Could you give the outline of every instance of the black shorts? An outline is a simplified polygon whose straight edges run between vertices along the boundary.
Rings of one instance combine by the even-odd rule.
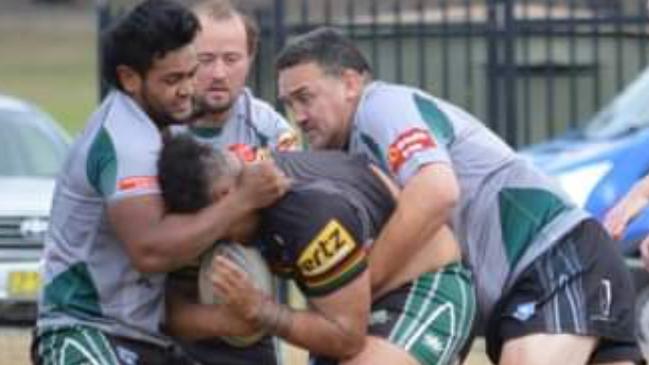
[[[250,364],[265,365],[279,365],[278,356],[277,343],[272,337],[266,336],[258,342],[250,346],[241,348],[232,346],[216,338],[188,343],[182,343],[181,346],[186,354],[193,360],[198,362],[202,365],[246,365]]]
[[[511,289],[496,305],[486,328],[487,353],[492,361],[498,363],[503,345],[507,340],[535,333],[570,334],[598,337],[600,341],[591,358],[591,363],[622,361],[642,362],[642,356],[636,340],[636,327],[634,310],[635,296],[632,279],[616,246],[599,223],[593,220],[587,220],[577,226],[558,243],[540,257],[520,275]]]

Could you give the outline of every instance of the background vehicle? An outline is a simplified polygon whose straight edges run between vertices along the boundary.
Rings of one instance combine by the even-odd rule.
[[[533,146],[523,151],[528,156],[542,169],[557,178],[562,186],[572,197],[576,203],[585,208],[601,220],[606,213],[619,199],[625,195],[636,181],[649,173],[649,67],[604,108],[600,111],[581,129],[545,143]],[[649,210],[645,210],[635,220],[631,222],[621,243],[621,247],[627,255],[635,252],[638,240],[649,234]]]
[[[545,171],[556,177],[565,190],[571,195],[575,202],[589,211],[601,220],[609,209],[630,190],[634,183],[649,173],[649,67],[609,104],[595,115],[583,128],[551,141],[531,147],[523,152]],[[638,257],[638,243],[649,234],[649,209],[645,209],[630,224],[619,246],[627,258],[627,264],[631,270],[638,293],[637,302],[640,342],[646,357],[649,356],[649,274]]]
[[[27,102],[8,96],[0,95],[0,317],[4,320],[33,320],[35,312],[35,301],[40,285],[39,262],[42,254],[43,238],[48,226],[48,218],[56,175],[60,168],[68,150],[69,138],[53,119]]]

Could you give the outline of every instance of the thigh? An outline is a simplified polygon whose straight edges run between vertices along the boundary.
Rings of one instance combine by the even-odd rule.
[[[341,365],[391,365],[395,364],[404,365],[420,365],[419,361],[414,356],[386,340],[385,339],[373,336],[368,336],[366,342],[365,346],[362,352],[353,358],[347,361],[341,362]]]
[[[611,240],[598,223],[587,221],[577,227],[523,272],[511,289],[495,307],[486,330],[487,350],[492,362],[498,362],[504,344],[515,339],[536,334],[561,334],[595,338],[597,343],[590,361],[600,362],[600,358],[617,361],[639,358],[640,354],[635,340],[634,293],[630,276],[619,253]],[[554,337],[560,346],[562,337]],[[529,347],[529,351],[539,352]]]
[[[597,339],[593,337],[565,334],[533,334],[508,340],[504,345],[498,365],[516,365],[520,364],[533,365],[547,365],[562,364],[583,365],[587,364],[592,353],[597,344]]]
[[[415,358],[420,365],[441,365],[453,363],[458,357],[461,350],[469,335],[475,314],[475,295],[470,273],[460,264],[452,264],[436,272],[424,274],[415,281],[389,293],[373,303],[369,331],[369,335],[381,338]]]

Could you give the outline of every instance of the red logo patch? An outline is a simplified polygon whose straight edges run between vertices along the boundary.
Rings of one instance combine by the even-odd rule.
[[[118,182],[118,191],[127,191],[137,189],[158,189],[157,177],[153,176],[135,176],[133,177],[129,177],[122,179]]]
[[[407,130],[399,135],[393,143],[389,146],[388,153],[388,162],[392,171],[396,174],[403,165],[410,158],[416,153],[422,151],[435,148],[436,144],[428,130],[419,128],[413,128]]]
[[[244,144],[238,143],[240,144],[233,144],[228,146],[228,149],[232,152],[241,160],[245,162],[252,162],[256,160],[256,152],[254,148],[250,145]]]

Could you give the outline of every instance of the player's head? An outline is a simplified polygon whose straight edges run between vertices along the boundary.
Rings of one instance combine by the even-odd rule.
[[[190,135],[179,135],[167,138],[164,143],[158,160],[158,177],[162,195],[167,211],[174,213],[192,213],[200,210],[230,193],[236,188],[243,169],[243,162],[232,152],[225,150],[215,150],[211,146],[195,141]],[[228,238],[244,243],[254,234],[258,218],[256,213],[238,221],[230,227]]]
[[[108,83],[128,94],[147,112],[154,122],[160,126],[185,120],[191,116],[194,90],[194,77],[198,64],[192,42],[199,28],[198,20],[187,8],[171,0],[146,0],[133,9],[102,34],[103,76]]]
[[[246,81],[251,64],[255,56],[259,32],[256,24],[250,16],[234,8],[228,0],[204,0],[193,7],[202,27],[198,34],[195,43],[200,64],[196,82],[197,91],[196,96],[199,113],[205,113],[223,121],[231,109],[236,99],[241,93]]]
[[[366,82],[372,76],[369,64],[358,48],[338,31],[330,28],[319,28],[291,40],[281,52],[276,61],[278,76],[279,96],[289,114],[304,133],[311,147],[316,149],[341,148],[347,144],[352,118]]]
[[[158,173],[162,195],[168,210],[172,212],[188,213],[198,211],[225,194],[235,186],[243,165],[234,154],[228,151],[216,150],[208,145],[195,141],[190,135],[179,135],[166,138],[158,160]]]

